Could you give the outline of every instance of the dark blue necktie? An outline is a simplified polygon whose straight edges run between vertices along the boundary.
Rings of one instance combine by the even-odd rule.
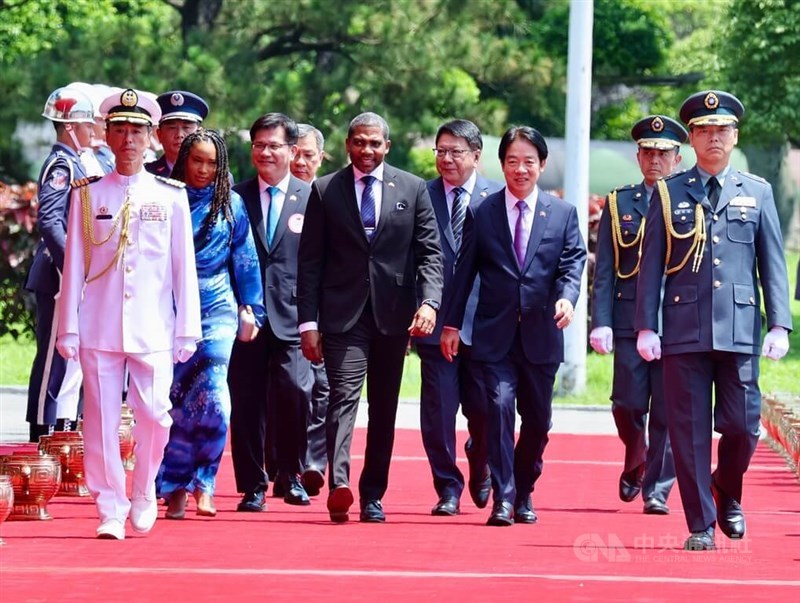
[[[707,183],[708,192],[707,194],[710,204],[715,211],[719,200],[720,194],[721,189],[720,184],[716,177],[712,176]]]
[[[453,189],[454,197],[451,215],[451,225],[455,246],[457,252],[460,248],[462,238],[463,228],[468,202],[468,195],[465,189],[461,187],[457,187]]]
[[[367,238],[371,241],[376,228],[376,216],[375,199],[372,185],[376,179],[374,176],[368,175],[361,178],[361,180],[364,184],[361,201],[361,217]]]

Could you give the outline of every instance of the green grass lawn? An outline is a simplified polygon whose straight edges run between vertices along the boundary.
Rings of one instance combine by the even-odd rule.
[[[787,356],[778,363],[762,358],[760,385],[763,392],[800,392],[800,302],[792,299],[791,306],[795,330],[790,335],[790,350]],[[31,339],[15,341],[9,336],[0,339],[0,385],[27,385],[30,368],[35,349],[35,343]],[[609,404],[609,396],[611,387],[612,357],[590,353],[587,358],[587,385],[584,394],[556,398],[557,403],[582,405]],[[420,390],[420,380],[419,361],[415,353],[406,358],[404,377],[401,392],[401,398],[418,398]],[[787,257],[792,297],[795,289],[796,267],[798,259],[798,253],[787,253]]]

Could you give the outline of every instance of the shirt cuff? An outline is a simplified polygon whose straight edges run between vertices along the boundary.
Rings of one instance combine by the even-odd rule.
[[[301,334],[307,331],[318,330],[318,325],[316,321],[310,321],[299,324],[298,329]]]

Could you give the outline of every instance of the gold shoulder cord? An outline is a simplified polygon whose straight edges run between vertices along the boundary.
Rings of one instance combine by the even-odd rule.
[[[690,231],[684,234],[680,234],[673,228],[671,218],[671,200],[666,182],[662,179],[657,184],[662,203],[662,210],[666,233],[666,239],[665,274],[669,275],[682,269],[686,264],[694,250],[694,255],[692,267],[692,272],[698,273],[701,263],[707,238],[703,208],[699,203],[695,207],[695,227]],[[679,239],[687,239],[691,237],[695,237],[690,247],[682,261],[677,266],[669,267],[672,251],[672,238]]]
[[[625,243],[622,236],[621,227],[617,207],[617,191],[613,190],[609,196],[609,209],[611,213],[612,227],[612,240],[613,244],[615,269],[617,277],[621,279],[626,279],[636,275],[639,271],[641,259],[643,235],[646,219],[642,219],[639,230],[637,231],[636,236],[630,243]],[[619,248],[629,248],[638,244],[637,257],[637,263],[630,273],[624,274],[620,272]]]
[[[92,224],[92,214],[88,186],[82,186],[81,191],[81,198],[83,229],[84,263],[84,277],[87,284],[101,277],[120,261],[124,254],[129,236],[130,208],[130,199],[126,197],[125,203],[114,221],[112,228],[107,237],[101,241],[95,241]],[[102,245],[108,242],[120,224],[120,218],[122,223],[118,247],[110,263],[98,274],[90,278],[88,276],[90,271],[92,247]]]

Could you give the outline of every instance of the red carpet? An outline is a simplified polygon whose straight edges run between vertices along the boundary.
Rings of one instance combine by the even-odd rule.
[[[125,542],[94,540],[97,521],[91,499],[55,498],[48,507],[55,520],[48,522],[5,522],[1,532],[7,544],[0,548],[0,600],[4,602],[77,601],[240,601],[251,597],[271,601],[447,601],[596,601],[600,600],[667,601],[686,599],[800,601],[800,485],[780,457],[760,444],[746,478],[744,504],[749,533],[742,542],[729,541],[719,531],[717,552],[688,554],[679,549],[687,534],[676,487],[669,502],[673,514],[663,517],[642,515],[641,499],[626,505],[615,498],[622,454],[621,445],[613,436],[554,435],[546,453],[545,470],[533,499],[540,523],[501,528],[485,527],[488,510],[477,510],[465,492],[460,517],[435,519],[428,513],[436,499],[418,431],[399,429],[388,494],[384,500],[387,524],[330,524],[323,497],[316,497],[310,507],[292,507],[272,498],[268,512],[258,515],[234,513],[236,502],[229,456],[223,463],[216,499],[219,515],[215,518],[195,518],[193,503],[185,521],[159,520],[148,537],[135,536],[130,528]],[[357,484],[365,433],[359,429],[354,445],[353,481]]]

